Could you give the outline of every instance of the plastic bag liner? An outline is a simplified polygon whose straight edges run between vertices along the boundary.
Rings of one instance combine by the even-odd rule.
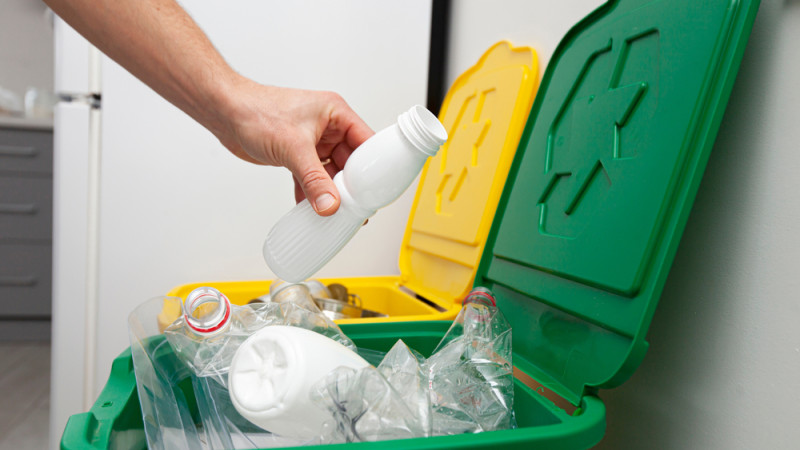
[[[226,331],[202,342],[183,330],[179,316],[166,331],[168,339],[159,331],[156,317],[165,310],[181,311],[182,299],[173,297],[158,297],[138,306],[129,317],[131,348],[147,443],[150,449],[243,449],[270,448],[327,443],[371,441],[488,431],[515,427],[511,354],[511,329],[497,307],[467,303],[430,358],[426,359],[399,340],[388,354],[368,349],[357,349],[373,366],[358,370],[340,368],[329,373],[313,386],[312,400],[331,416],[314,439],[300,440],[274,435],[250,423],[238,413],[231,402],[227,386],[227,372],[233,354],[246,337],[262,327],[272,324],[294,325],[315,330],[355,349],[352,343],[335,324],[316,311],[294,304],[261,304],[233,307],[231,325]]]

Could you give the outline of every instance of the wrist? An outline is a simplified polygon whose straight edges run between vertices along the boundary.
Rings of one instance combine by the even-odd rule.
[[[206,89],[207,95],[202,110],[203,118],[199,121],[216,136],[223,141],[228,138],[234,133],[233,126],[237,118],[241,116],[241,94],[249,80],[229,68],[225,72],[207,78],[208,85]]]

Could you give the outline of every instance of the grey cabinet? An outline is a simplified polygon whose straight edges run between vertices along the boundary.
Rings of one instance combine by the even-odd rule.
[[[52,226],[52,186],[53,156],[52,131],[47,129],[25,129],[0,125],[0,324],[12,320],[49,320],[51,315]]]

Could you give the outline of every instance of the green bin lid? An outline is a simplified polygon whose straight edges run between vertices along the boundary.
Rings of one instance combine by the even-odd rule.
[[[492,288],[514,329],[515,366],[577,406],[584,394],[622,384],[638,367],[648,346],[644,340],[715,138],[759,3],[755,0],[673,1],[622,0],[605,4],[574,27],[560,43],[548,65],[511,168],[474,284]]]

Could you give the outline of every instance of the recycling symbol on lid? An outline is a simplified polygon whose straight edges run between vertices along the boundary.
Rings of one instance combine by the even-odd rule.
[[[614,184],[615,174],[623,170],[625,161],[632,158],[621,138],[621,131],[646,93],[647,89],[647,82],[639,82],[620,86],[611,86],[607,89],[592,95],[574,98],[569,95],[560,111],[571,108],[571,121],[570,142],[566,146],[564,136],[555,138],[553,131],[548,139],[546,168],[549,178],[536,202],[542,206],[540,223],[547,223],[547,214],[562,214],[569,216],[574,213],[584,199],[590,187],[595,183],[604,183],[609,187]],[[551,197],[555,190],[564,183],[570,190],[565,204],[551,205]],[[544,228],[544,234],[558,234]]]

